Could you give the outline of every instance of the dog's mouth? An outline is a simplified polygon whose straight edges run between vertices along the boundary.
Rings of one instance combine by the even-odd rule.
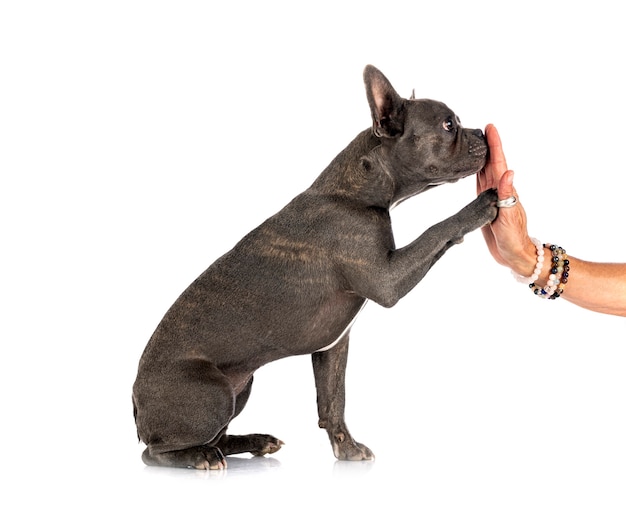
[[[478,154],[473,156],[472,164],[471,167],[461,168],[455,171],[451,172],[449,176],[437,178],[432,180],[428,185],[434,186],[449,183],[454,183],[465,178],[478,174],[486,166],[486,154]],[[484,152],[486,152],[486,148],[484,146]]]
[[[469,143],[468,151],[470,155],[475,156],[483,156],[487,157],[488,153],[488,146],[485,142],[481,141],[474,141]]]

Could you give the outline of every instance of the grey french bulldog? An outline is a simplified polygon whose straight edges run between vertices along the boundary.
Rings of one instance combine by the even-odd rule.
[[[248,234],[236,246],[209,266],[176,300],[153,333],[140,360],[132,397],[139,439],[148,446],[141,457],[146,465],[207,469],[226,469],[226,456],[241,453],[263,455],[277,452],[283,442],[267,434],[227,435],[228,423],[242,411],[249,397],[255,371],[267,363],[288,356],[311,354],[317,392],[319,427],[327,430],[335,456],[341,460],[371,460],[374,453],[351,436],[344,420],[346,366],[350,328],[368,299],[389,308],[416,286],[447,249],[463,240],[464,235],[492,221],[497,215],[495,190],[485,191],[456,214],[431,227],[406,247],[395,248],[389,210],[404,200],[437,185],[455,181],[480,171],[486,163],[489,148],[481,130],[463,128],[455,114],[445,104],[431,100],[400,97],[380,70],[369,65],[364,70],[365,87],[374,127],[361,132],[328,166],[310,187]]]

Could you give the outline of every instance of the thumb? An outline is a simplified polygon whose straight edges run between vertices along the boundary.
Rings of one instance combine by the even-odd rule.
[[[514,171],[508,169],[502,176],[498,185],[498,198],[503,199],[507,198],[516,194],[515,189],[513,185],[514,175]]]

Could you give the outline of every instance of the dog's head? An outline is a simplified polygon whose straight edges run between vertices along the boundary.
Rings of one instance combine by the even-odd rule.
[[[380,138],[385,164],[396,185],[394,199],[395,204],[432,186],[456,181],[479,171],[484,167],[488,153],[487,142],[481,130],[464,128],[453,111],[441,102],[425,99],[407,99],[400,97],[385,76],[375,67],[368,65],[363,72],[367,96],[371,110],[374,134]]]

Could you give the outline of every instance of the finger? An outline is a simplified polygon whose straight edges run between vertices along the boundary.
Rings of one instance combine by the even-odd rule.
[[[504,172],[498,184],[498,199],[504,199],[513,196],[517,196],[517,194],[513,184],[514,178],[514,173],[512,170],[508,170]]]
[[[500,176],[508,169],[499,134],[496,128],[493,124],[488,124],[485,131],[488,144],[490,157],[489,159],[490,169],[495,178],[496,183],[500,181]]]
[[[481,171],[476,174],[476,182],[477,194],[481,193],[487,189],[486,185],[485,172]]]

